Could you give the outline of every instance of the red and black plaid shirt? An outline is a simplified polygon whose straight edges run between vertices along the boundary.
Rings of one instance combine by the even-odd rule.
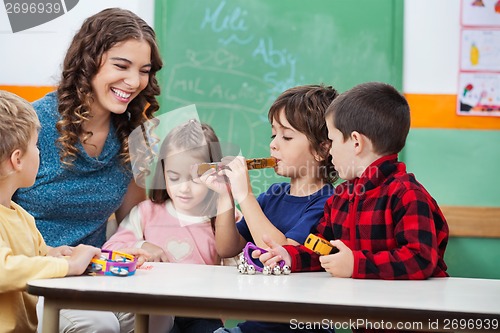
[[[446,266],[443,258],[448,239],[448,227],[445,219],[436,202],[412,174],[407,173],[405,164],[397,161],[397,155],[389,155],[379,159],[367,168],[361,177],[349,182],[345,182],[337,187],[334,195],[327,200],[323,217],[313,231],[328,240],[340,239],[353,251],[354,261],[353,278],[394,279],[425,279],[429,277],[447,277]],[[303,246],[285,246],[292,258],[292,271],[317,271],[322,269],[319,260],[319,256]]]

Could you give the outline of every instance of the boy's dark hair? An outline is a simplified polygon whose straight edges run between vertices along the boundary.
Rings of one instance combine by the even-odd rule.
[[[322,158],[320,176],[327,182],[333,182],[337,180],[338,176],[336,171],[331,162],[331,157],[329,154],[330,144],[325,119],[325,112],[332,101],[338,96],[338,92],[332,86],[316,85],[304,85],[288,89],[281,94],[271,106],[268,114],[268,118],[271,124],[275,121],[279,123],[279,113],[284,108],[284,115],[291,126],[305,135],[309,141],[311,146],[311,152],[317,152]]]
[[[354,130],[370,139],[376,153],[383,155],[395,154],[399,152],[403,149],[410,126],[410,111],[408,103],[404,96],[399,93],[395,88],[388,84],[377,82],[369,82],[358,85],[343,93],[332,102],[327,111],[327,117],[332,116],[334,125],[343,135],[346,141]]]

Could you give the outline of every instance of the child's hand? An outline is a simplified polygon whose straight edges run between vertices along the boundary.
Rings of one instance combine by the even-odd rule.
[[[322,256],[319,259],[323,268],[329,273],[333,276],[337,277],[341,277],[348,278],[352,276],[354,267],[354,258],[352,250],[345,245],[341,240],[335,240],[329,242],[340,251],[334,254]]]
[[[226,195],[230,193],[229,181],[224,175],[222,170],[218,172],[214,169],[210,169],[199,177],[200,181],[206,185],[210,189],[220,195]]]
[[[74,275],[80,275],[86,270],[90,263],[91,259],[95,257],[99,257],[101,253],[100,249],[96,248],[92,246],[80,244],[72,249],[71,255],[67,258],[69,266],[67,276]]]
[[[226,157],[222,159],[222,163],[227,163],[226,166],[222,172],[226,175],[229,180],[233,197],[239,204],[251,193],[250,178],[249,180],[248,170],[245,158],[241,156],[235,157]]]
[[[135,256],[137,258],[137,262],[136,267],[138,268],[144,264],[144,262],[148,261],[149,257],[151,256],[150,253],[145,250],[141,248],[122,248],[124,249],[120,249],[117,251],[121,252]]]
[[[252,251],[252,257],[258,257],[261,262],[266,266],[274,267],[279,261],[284,260],[286,265],[291,266],[291,258],[290,254],[286,251],[284,247],[279,244],[266,235],[263,235],[262,238],[263,242],[269,247],[266,250],[269,252],[260,255],[260,250]]]
[[[146,261],[153,262],[168,262],[168,259],[166,254],[163,250],[162,248],[158,247],[158,246],[148,242],[143,243],[143,244],[141,248],[146,251],[148,252],[149,256]]]
[[[48,249],[47,254],[48,256],[57,257],[71,256],[71,255],[73,251],[73,247],[68,246],[66,245],[62,245],[64,246],[54,247],[47,246]]]

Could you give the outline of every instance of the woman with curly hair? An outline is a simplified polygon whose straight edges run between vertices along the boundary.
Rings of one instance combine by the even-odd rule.
[[[154,31],[146,22],[130,11],[111,7],[86,19],[81,28],[73,38],[64,60],[61,80],[56,92],[50,93],[33,104],[41,123],[41,129],[38,142],[41,162],[35,183],[32,187],[18,190],[13,199],[35,217],[37,226],[49,246],[86,244],[101,247],[105,241],[107,220],[114,213],[118,223],[129,213],[130,209],[146,198],[145,189],[137,185],[133,176],[129,151],[128,137],[133,130],[148,121],[159,108],[156,97],[161,92],[155,75],[162,65]],[[93,332],[120,332],[116,316],[113,320],[87,317],[89,324],[97,326]],[[64,309],[61,313],[61,330],[64,324]],[[91,331],[86,327],[78,327],[78,331]],[[92,312],[103,315],[114,314],[103,312]]]

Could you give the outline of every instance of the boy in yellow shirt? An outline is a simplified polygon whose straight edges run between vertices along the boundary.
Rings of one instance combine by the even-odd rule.
[[[21,207],[11,200],[13,193],[19,188],[33,186],[40,162],[37,143],[40,126],[36,113],[28,102],[13,94],[5,91],[0,91],[0,332],[35,332],[37,328],[36,304],[38,297],[26,293],[26,282],[33,279],[59,277],[82,274],[88,266],[92,257],[100,255],[100,249],[82,244],[76,247],[63,246],[54,248],[47,246],[35,225],[34,218]]]

